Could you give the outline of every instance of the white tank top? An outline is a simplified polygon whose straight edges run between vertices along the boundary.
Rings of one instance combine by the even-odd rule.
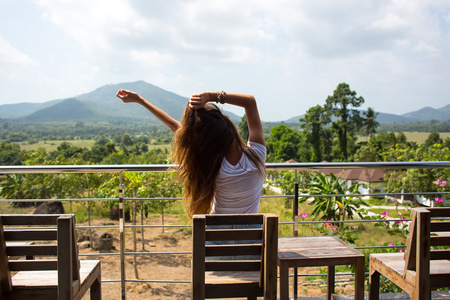
[[[261,193],[264,181],[264,174],[261,174],[257,166],[243,153],[239,162],[235,165],[231,164],[224,158],[218,175],[216,179],[216,185],[215,196],[212,211],[213,214],[237,214],[258,213]],[[248,146],[252,149],[256,155],[261,161],[265,161],[267,151],[265,146],[258,143],[248,142]]]

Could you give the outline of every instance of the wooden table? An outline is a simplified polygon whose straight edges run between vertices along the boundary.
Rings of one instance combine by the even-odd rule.
[[[363,254],[351,247],[335,236],[308,236],[306,237],[293,237],[279,238],[278,247],[278,264],[280,272],[280,300],[285,300],[289,299],[289,268],[294,267],[309,267],[328,266],[327,295],[327,299],[330,300],[334,292],[335,278],[335,265],[356,265],[355,280],[355,299],[364,299],[364,284],[365,258]]]

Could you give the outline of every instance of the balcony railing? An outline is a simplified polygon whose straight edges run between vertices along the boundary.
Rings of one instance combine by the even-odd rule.
[[[302,197],[309,197],[310,195],[298,193],[298,171],[340,170],[357,169],[382,169],[386,170],[401,169],[411,169],[450,168],[450,161],[435,161],[431,162],[371,162],[349,163],[266,163],[266,171],[283,171],[290,170],[295,172],[295,193],[291,195],[280,195],[262,196],[262,199],[269,198],[293,198],[293,220],[279,224],[293,226],[292,235],[298,235],[299,226],[307,224],[319,224],[325,221],[300,221],[298,215],[298,199]],[[164,224],[146,225],[125,225],[123,212],[120,216],[119,225],[99,225],[77,226],[78,228],[95,229],[119,229],[119,237],[120,251],[113,253],[83,254],[79,256],[120,256],[120,278],[103,279],[101,283],[116,283],[120,282],[122,299],[125,299],[127,283],[137,282],[142,283],[165,283],[188,284],[191,280],[166,280],[144,279],[125,279],[126,256],[171,255],[190,255],[191,251],[151,252],[137,251],[127,252],[124,246],[126,229],[135,228],[145,229],[150,228],[187,228],[191,225],[168,225]],[[120,184],[117,188],[122,192],[122,174],[128,172],[172,172],[176,169],[174,165],[36,165],[32,166],[0,166],[0,175],[15,174],[50,174],[73,173],[120,173]],[[93,198],[51,199],[0,199],[0,202],[35,202],[58,201],[117,201],[122,208],[125,201],[181,200],[181,198],[142,198],[128,197],[119,191],[119,198]],[[419,193],[385,193],[363,194],[367,197],[418,195],[430,196],[443,193],[438,193],[423,191]],[[381,220],[352,220],[348,221],[333,221],[333,223],[354,223],[377,222]],[[298,274],[294,271],[294,297],[297,297],[297,276],[312,276],[305,274]],[[388,248],[391,246],[363,246],[354,248],[361,249]],[[404,219],[390,219],[389,222],[408,221]],[[314,197],[328,197],[340,195],[314,195]],[[361,196],[361,194],[355,195],[346,194],[340,196]]]

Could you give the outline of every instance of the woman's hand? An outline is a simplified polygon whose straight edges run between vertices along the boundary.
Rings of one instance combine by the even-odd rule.
[[[203,92],[201,93],[192,95],[189,101],[189,107],[192,109],[198,109],[203,108],[206,103],[212,101],[217,98],[217,93],[213,92]]]
[[[130,103],[134,102],[138,103],[142,102],[142,99],[140,95],[134,92],[129,91],[127,90],[121,89],[117,92],[116,96],[126,103]]]

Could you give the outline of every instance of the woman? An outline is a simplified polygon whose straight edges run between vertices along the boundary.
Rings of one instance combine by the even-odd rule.
[[[266,151],[261,122],[255,98],[251,95],[220,92],[204,92],[191,96],[180,123],[143,98],[139,94],[126,90],[120,89],[116,95],[126,103],[139,103],[147,109],[175,133],[173,154],[174,162],[179,165],[178,176],[184,186],[185,192],[184,199],[187,204],[189,215],[214,213],[219,214],[233,214],[258,213],[261,192],[264,178],[264,166]],[[247,146],[240,136],[234,123],[211,102],[220,102],[243,107],[246,113],[249,131],[249,139]]]

